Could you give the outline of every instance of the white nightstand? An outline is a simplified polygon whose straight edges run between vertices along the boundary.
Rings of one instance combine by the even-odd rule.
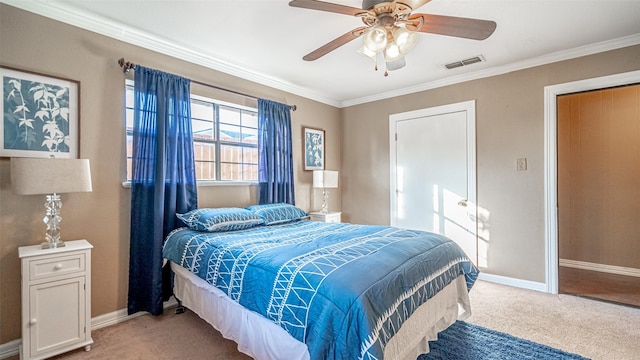
[[[91,251],[92,245],[84,239],[74,241],[66,241],[64,247],[48,249],[42,249],[40,245],[19,247],[19,255],[22,265],[22,359],[43,359],[81,347],[89,351],[93,342],[91,335]]]
[[[326,213],[318,212],[311,212],[309,213],[310,217],[310,220],[314,221],[325,222],[337,223],[341,222],[341,212],[330,212]]]

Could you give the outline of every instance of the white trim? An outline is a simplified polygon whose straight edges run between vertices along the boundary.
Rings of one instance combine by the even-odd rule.
[[[640,34],[635,34],[629,36],[565,50],[501,66],[496,66],[481,70],[428,82],[419,85],[359,98],[343,101],[340,107],[347,107],[419,92],[465,82],[504,74],[538,66],[571,59],[616,49],[640,44]]]
[[[93,32],[144,48],[232,75],[267,86],[340,108],[391,98],[468,81],[507,73],[533,67],[616,49],[640,44],[640,33],[606,41],[565,50],[501,66],[494,67],[424,83],[419,85],[373,95],[359,98],[341,101],[305,87],[301,87],[274,77],[237,66],[232,61],[220,59],[210,54],[206,54],[196,49],[184,47],[121,23],[80,10],[60,1],[44,1],[0,0],[0,2]]]
[[[531,281],[497,275],[489,274],[481,272],[478,277],[479,280],[520,288],[524,289],[533,290],[541,292],[546,292],[546,285],[543,283]]]
[[[390,165],[390,226],[397,226],[397,198],[396,194],[397,184],[397,176],[396,169],[397,165],[396,142],[396,128],[399,121],[465,111],[466,115],[467,173],[467,193],[468,207],[473,219],[477,218],[477,194],[476,189],[477,185],[476,166],[476,104],[475,100],[469,100],[467,101],[427,108],[389,115],[389,143]],[[476,238],[477,245],[478,221],[476,220],[473,232]],[[476,264],[478,260],[477,247],[476,244],[476,258],[471,260]]]
[[[127,321],[142,315],[148,314],[148,312],[141,311],[133,314],[129,316],[127,309],[122,309],[109,313],[97,316],[92,319],[92,330],[96,330],[105,327],[113,325]],[[173,306],[177,305],[177,302],[173,296],[169,300],[163,303],[163,310]]]
[[[340,102],[308,88],[298,86],[286,81],[236,65],[232,61],[223,59],[194,48],[182,46],[175,43],[121,23],[81,10],[61,1],[35,1],[13,0],[1,0],[0,2],[74,26],[163,54],[173,57],[267,86],[318,101],[336,107],[340,107]]]
[[[91,319],[91,325],[92,331],[105,327],[124,322],[149,313],[141,311],[131,315],[127,315],[127,309],[123,309],[97,316]],[[19,354],[22,342],[22,339],[16,339],[0,345],[0,359],[5,359]],[[177,302],[174,297],[163,303],[163,308],[165,309],[177,305]]]
[[[247,186],[251,186],[256,187],[260,184],[256,182],[242,181],[234,181],[228,180],[230,181],[224,180],[220,181],[214,180],[197,180],[196,183],[197,187],[224,187]],[[131,180],[125,180],[121,184],[123,188],[131,188]]]
[[[121,309],[116,311],[94,317],[91,321],[92,325],[92,330],[95,330],[127,321],[137,317],[143,315],[147,314],[147,312],[138,312],[131,315],[128,315],[127,309]]]
[[[545,229],[545,273],[547,292],[558,294],[558,251],[557,198],[556,192],[557,188],[557,136],[556,131],[557,119],[556,96],[564,94],[599,89],[635,83],[640,83],[640,70],[630,72],[560,84],[544,87],[544,152],[544,157]]]
[[[20,350],[21,344],[22,343],[21,339],[17,339],[3,344],[0,344],[0,359],[5,359],[20,354]]]
[[[217,105],[225,106],[246,111],[257,113],[259,108],[255,107],[247,106],[221,100],[211,97],[207,97],[195,94],[190,94],[190,98],[200,101],[210,103],[214,103]]]
[[[635,277],[640,277],[640,269],[610,265],[594,263],[565,259],[560,258],[559,261],[559,265],[565,267],[575,268],[585,270],[601,272]]]

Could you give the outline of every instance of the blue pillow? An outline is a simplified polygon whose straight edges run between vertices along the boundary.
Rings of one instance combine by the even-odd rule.
[[[269,204],[253,205],[246,208],[246,209],[251,211],[262,219],[265,225],[270,225],[279,224],[301,220],[301,219],[309,216],[306,212],[293,205],[285,203],[277,203],[273,204]]]
[[[176,214],[178,218],[184,222],[190,228],[199,231],[216,232],[240,230],[251,228],[263,224],[263,220],[255,214],[245,209],[239,208],[203,208],[190,211],[184,214]]]

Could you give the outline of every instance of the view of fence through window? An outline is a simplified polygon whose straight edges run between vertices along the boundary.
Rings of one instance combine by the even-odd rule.
[[[215,100],[191,94],[191,106],[192,128],[194,143],[194,155],[197,180],[239,181],[258,182],[258,149],[257,110],[220,102]],[[132,83],[127,82],[126,89],[126,117],[127,163],[127,181],[131,180],[132,164],[132,141],[134,92]]]

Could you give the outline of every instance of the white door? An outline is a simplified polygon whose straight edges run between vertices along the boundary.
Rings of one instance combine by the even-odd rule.
[[[460,103],[414,111],[390,116],[391,152],[391,225],[405,228],[429,231],[444,235],[455,241],[476,264],[477,262],[475,152],[475,101]]]

